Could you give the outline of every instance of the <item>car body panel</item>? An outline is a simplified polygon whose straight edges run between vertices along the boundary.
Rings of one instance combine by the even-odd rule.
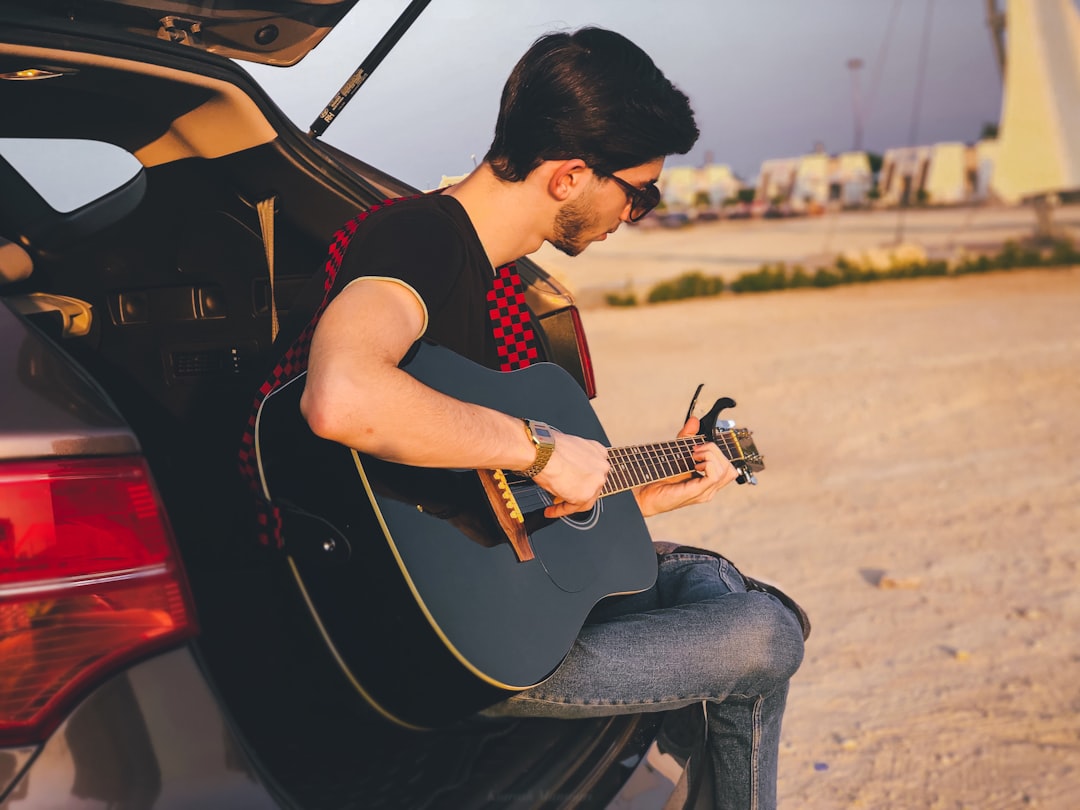
[[[51,342],[32,329],[6,306],[0,303],[0,378],[4,392],[4,401],[0,431],[0,458],[36,458],[66,455],[119,455],[139,452],[138,442],[123,420],[96,385],[73,366]]]
[[[210,691],[190,649],[185,646],[147,660],[110,679],[89,695],[39,749],[28,768],[24,766],[5,797],[0,795],[0,810],[61,807],[72,810],[103,810],[110,807],[153,808],[229,808],[233,810],[276,808],[281,804],[258,777]],[[0,759],[9,756],[25,763],[25,748],[14,752],[0,750]]]

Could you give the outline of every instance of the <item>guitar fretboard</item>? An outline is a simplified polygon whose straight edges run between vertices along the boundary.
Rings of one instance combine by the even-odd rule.
[[[660,443],[609,448],[608,457],[611,467],[606,483],[601,493],[601,497],[621,492],[652,482],[678,477],[694,470],[696,466],[692,450],[707,441],[703,436],[698,435]],[[742,457],[742,452],[734,433],[724,431],[715,441],[729,460],[734,460]]]

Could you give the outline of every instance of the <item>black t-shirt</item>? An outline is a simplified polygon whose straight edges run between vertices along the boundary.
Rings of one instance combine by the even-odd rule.
[[[422,336],[492,369],[498,369],[499,362],[486,300],[494,272],[470,219],[461,204],[453,197],[441,194],[431,194],[385,206],[363,221],[351,239],[331,293],[334,297],[351,282],[361,277],[383,277],[402,281],[417,293],[427,311],[428,323]]]

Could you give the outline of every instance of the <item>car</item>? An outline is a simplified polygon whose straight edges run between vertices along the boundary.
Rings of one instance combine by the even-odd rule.
[[[472,719],[423,733],[404,729],[375,714],[325,639],[289,569],[289,552],[259,545],[247,489],[237,474],[238,443],[263,371],[276,355],[274,328],[306,281],[322,271],[333,230],[373,204],[418,190],[293,125],[237,60],[290,65],[304,56],[353,7],[355,0],[297,0],[293,3],[202,0],[0,1],[0,456],[0,810],[63,807],[246,808],[629,807],[630,796],[674,787],[649,764],[663,716],[648,714],[583,721]],[[564,367],[590,396],[596,393],[581,319],[570,293],[539,266],[519,262],[548,359]],[[100,174],[108,180],[87,197],[80,181]]]

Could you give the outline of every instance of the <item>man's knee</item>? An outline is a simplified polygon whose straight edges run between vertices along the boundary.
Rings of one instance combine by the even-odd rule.
[[[804,654],[803,631],[797,616],[776,597],[761,592],[751,592],[747,594],[753,605],[747,625],[747,632],[754,646],[752,660],[748,662],[758,677],[778,685],[789,680],[801,665]]]

